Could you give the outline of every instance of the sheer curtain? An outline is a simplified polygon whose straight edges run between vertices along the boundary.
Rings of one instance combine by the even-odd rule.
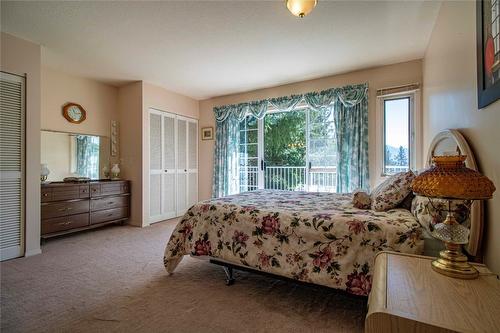
[[[213,197],[219,197],[239,193],[239,122],[248,115],[252,115],[258,119],[262,119],[270,107],[280,111],[293,111],[302,101],[312,109],[333,112],[336,129],[337,151],[338,160],[337,171],[337,192],[350,192],[357,188],[369,190],[368,141],[368,83],[329,89],[323,91],[268,99],[233,105],[228,105],[214,108],[216,123],[216,143],[214,160]]]

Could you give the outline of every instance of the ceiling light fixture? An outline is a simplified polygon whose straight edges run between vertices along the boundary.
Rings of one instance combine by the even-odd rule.
[[[289,11],[294,15],[298,17],[302,18],[310,13],[315,7],[317,3],[317,0],[285,0],[286,5]]]

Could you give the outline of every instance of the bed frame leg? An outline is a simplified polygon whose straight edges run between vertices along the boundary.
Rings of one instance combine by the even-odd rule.
[[[234,284],[235,280],[234,276],[233,275],[233,267],[223,266],[224,271],[226,275],[226,285],[229,286]]]

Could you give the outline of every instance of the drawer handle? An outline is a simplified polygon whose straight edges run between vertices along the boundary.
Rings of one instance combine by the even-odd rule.
[[[61,222],[57,224],[63,226],[69,225],[73,222],[71,221],[67,221],[65,222]]]
[[[110,205],[115,203],[112,201],[111,201],[107,203],[110,204]]]
[[[73,209],[70,207],[64,207],[66,208],[61,208],[57,211],[68,211]]]
[[[48,197],[49,194],[48,193],[44,193],[43,195],[44,197]]]
[[[110,217],[114,215],[113,213],[110,213],[106,216]]]

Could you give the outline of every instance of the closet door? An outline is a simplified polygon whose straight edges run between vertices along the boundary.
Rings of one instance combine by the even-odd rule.
[[[162,214],[165,220],[177,216],[176,211],[176,164],[175,154],[176,146],[175,115],[164,113],[163,118],[163,162],[162,185]]]
[[[177,184],[177,205],[176,210],[177,216],[183,215],[186,211],[188,207],[187,189],[188,185],[188,141],[187,137],[188,133],[187,128],[188,123],[188,119],[183,117],[177,116],[177,166],[176,170]]]
[[[161,112],[154,110],[150,110],[149,115],[150,145],[149,144],[150,164],[149,186],[150,192],[149,209],[150,223],[151,223],[163,220],[162,211],[162,186],[163,164],[163,123],[162,119],[163,119]]]
[[[197,120],[190,119],[188,122],[188,162],[188,180],[187,195],[188,207],[190,207],[198,202],[198,124]]]
[[[24,78],[19,76],[0,72],[0,259],[4,260],[22,256],[24,252],[23,222],[24,208],[23,198],[24,188],[24,119],[25,115],[24,96]]]

